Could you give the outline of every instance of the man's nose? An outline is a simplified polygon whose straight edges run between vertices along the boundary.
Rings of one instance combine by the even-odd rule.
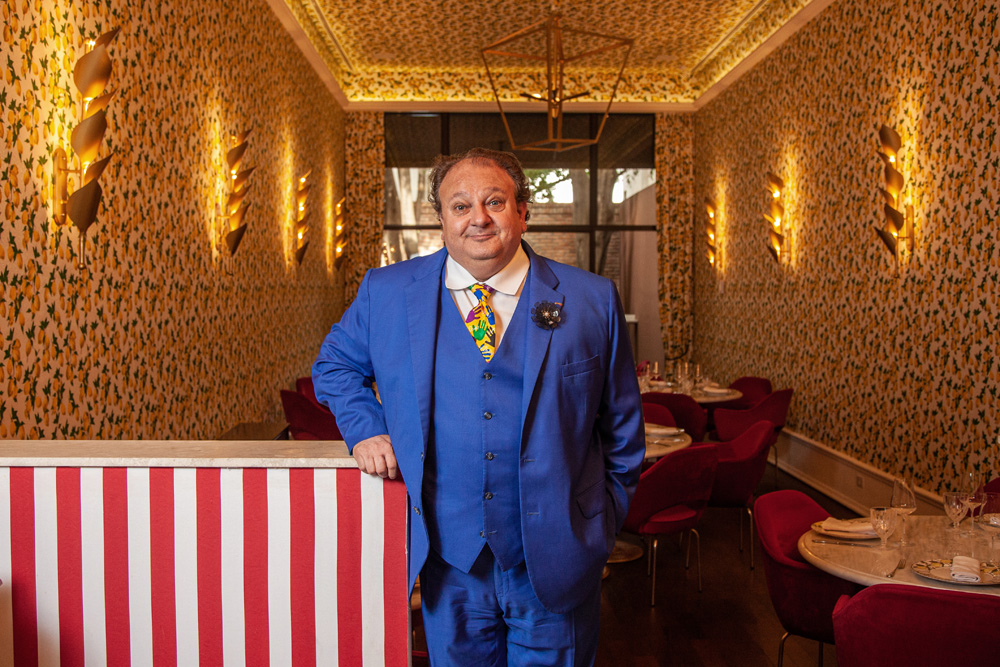
[[[473,206],[473,223],[479,225],[485,225],[491,223],[492,219],[489,211],[485,204],[478,203]]]

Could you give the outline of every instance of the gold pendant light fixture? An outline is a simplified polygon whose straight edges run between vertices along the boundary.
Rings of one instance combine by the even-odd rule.
[[[598,142],[620,82],[633,44],[632,39],[564,26],[562,14],[555,9],[549,17],[506,36],[482,48],[481,53],[494,97],[496,101],[512,148],[518,150],[559,151],[591,145]],[[604,114],[594,136],[574,137],[564,135],[564,102],[585,97],[597,98],[602,96],[589,90],[566,90],[572,82],[571,69],[584,63],[590,65],[592,71],[598,68],[613,72],[617,69]],[[513,100],[505,100],[499,90],[503,81],[523,77],[530,81],[545,81],[542,91],[520,92],[519,97],[546,104],[546,138],[517,143],[511,130],[508,109]]]

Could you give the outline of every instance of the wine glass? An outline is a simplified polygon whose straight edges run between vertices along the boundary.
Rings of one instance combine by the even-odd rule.
[[[980,519],[980,527],[989,535],[990,555],[990,564],[996,567],[1000,567],[1000,558],[998,558],[997,541],[997,536],[1000,535],[1000,493],[986,493]]]
[[[984,498],[984,493],[980,487],[977,491],[963,492],[959,494],[960,500],[964,507],[968,512],[970,516],[970,522],[968,531],[961,533],[962,536],[972,536],[975,525],[976,510],[983,504]]]
[[[872,527],[881,540],[881,550],[887,549],[887,540],[889,535],[894,531],[897,526],[899,516],[895,508],[889,507],[872,507],[870,510],[870,519]]]
[[[966,509],[961,499],[962,493],[954,491],[943,494],[943,509],[948,518],[952,523],[951,530],[957,530],[960,522],[964,516]]]
[[[900,517],[900,545],[904,547],[907,543],[906,537],[907,525],[906,517],[911,514],[916,510],[916,498],[912,478],[908,476],[906,478],[898,477],[894,479],[892,495],[891,496],[890,506],[895,508]]]

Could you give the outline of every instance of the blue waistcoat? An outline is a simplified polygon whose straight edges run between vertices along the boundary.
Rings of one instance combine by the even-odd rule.
[[[527,295],[527,283],[499,347],[489,363],[485,362],[449,292],[442,284],[440,315],[436,339],[432,426],[424,472],[423,495],[430,545],[447,563],[468,573],[486,543],[503,571],[524,560],[521,526],[519,470],[521,415]]]

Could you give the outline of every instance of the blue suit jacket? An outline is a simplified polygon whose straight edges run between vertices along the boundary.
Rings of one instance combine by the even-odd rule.
[[[600,580],[601,572],[625,518],[644,454],[644,438],[640,396],[622,308],[614,284],[603,277],[538,256],[524,243],[529,259],[530,300],[562,303],[562,321],[553,331],[529,323],[523,375],[520,481],[521,526],[526,567],[536,595],[547,609],[561,613],[576,607]],[[355,300],[326,338],[312,372],[317,396],[332,409],[349,448],[369,437],[388,433],[410,497],[409,582],[411,588],[427,557],[428,543],[422,500],[423,463],[432,419],[431,397],[433,386],[435,342],[446,251],[367,272]],[[381,404],[370,387],[375,378]]]

